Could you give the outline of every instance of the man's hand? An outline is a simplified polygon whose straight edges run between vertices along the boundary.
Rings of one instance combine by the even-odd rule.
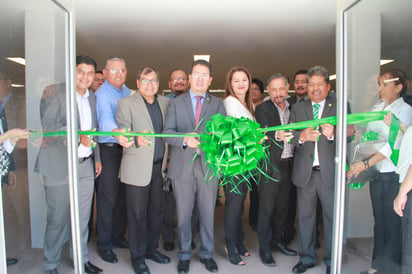
[[[333,138],[334,136],[334,126],[330,124],[326,124],[328,123],[320,125],[322,134],[329,139]]]
[[[311,127],[303,130],[300,135],[299,139],[301,142],[310,141],[316,142],[318,138],[321,134],[320,132],[313,127]]]
[[[94,148],[96,145],[96,144],[90,136],[84,135],[80,135],[80,144],[81,144],[86,147],[90,147]],[[94,128],[93,131],[96,131],[96,128]]]
[[[188,137],[189,136],[185,137],[184,136],[184,141],[187,145],[188,147],[193,148],[198,148],[198,147],[200,143],[197,138],[198,137],[190,137],[192,136]],[[195,132],[190,132],[192,133],[187,133],[190,134],[198,134]]]
[[[280,140],[284,142],[289,142],[294,136],[292,132],[283,130],[280,130],[276,132],[276,139]]]
[[[95,162],[95,178],[96,178],[100,175],[102,170],[102,166],[101,162]]]
[[[118,136],[114,136],[114,138],[118,140],[120,145],[123,147],[127,148],[133,145],[134,143],[134,138],[127,137],[125,136],[120,135]],[[122,132],[126,133],[126,129],[124,128],[121,129],[115,128],[111,131],[114,132]]]
[[[150,145],[151,143],[152,145],[152,141],[143,136],[137,136],[137,142],[139,146],[146,147]],[[150,132],[147,130],[143,130],[145,131],[141,131],[141,133],[146,133]]]

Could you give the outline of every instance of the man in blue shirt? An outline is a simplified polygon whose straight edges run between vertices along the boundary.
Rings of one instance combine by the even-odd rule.
[[[102,259],[108,262],[117,263],[117,257],[112,249],[116,247],[129,248],[128,243],[124,237],[126,229],[126,211],[124,185],[120,183],[118,176],[122,152],[122,146],[120,145],[128,142],[128,138],[123,136],[99,136],[99,144],[101,151],[101,158],[103,169],[98,183],[97,202],[98,252]],[[110,132],[118,127],[116,122],[117,104],[118,100],[127,96],[131,93],[128,87],[124,84],[126,79],[127,73],[126,64],[123,59],[116,57],[112,57],[107,60],[103,73],[106,79],[102,86],[97,90],[96,95],[97,99],[96,104],[99,127],[100,131]]]

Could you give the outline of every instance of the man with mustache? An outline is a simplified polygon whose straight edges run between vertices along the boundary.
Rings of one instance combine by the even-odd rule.
[[[334,183],[335,168],[334,161],[336,144],[335,139],[335,127],[330,124],[323,124],[317,127],[311,127],[300,130],[293,131],[293,137],[290,142],[295,145],[295,154],[293,166],[292,180],[297,188],[298,220],[298,242],[300,261],[291,269],[295,273],[304,273],[308,269],[314,267],[317,261],[317,257],[315,245],[316,239],[316,211],[318,198],[320,199],[323,215],[325,251],[324,260],[326,267],[326,274],[330,273],[333,217]],[[330,90],[329,74],[325,67],[315,66],[308,71],[307,75],[309,100],[293,105],[289,121],[293,123],[322,118],[336,115],[336,97],[329,96]]]
[[[292,184],[291,178],[293,162],[293,150],[294,146],[287,142],[283,142],[280,138],[290,138],[291,133],[282,131],[276,132],[268,132],[268,138],[264,146],[269,146],[270,164],[266,173],[274,180],[269,180],[264,176],[258,185],[259,197],[259,204],[257,230],[260,250],[259,254],[263,264],[270,266],[276,265],[271,253],[271,243],[275,243],[274,245],[275,249],[280,251],[287,256],[297,256],[296,251],[288,248],[282,241],[282,230],[287,216],[289,191]],[[267,82],[267,88],[270,99],[257,106],[255,114],[256,119],[260,124],[262,128],[287,124],[289,120],[290,112],[290,105],[287,99],[289,87],[288,79],[280,73],[276,73],[269,78]]]
[[[169,76],[170,78],[168,85],[171,91],[166,97],[170,98],[174,98],[188,91],[189,85],[188,79],[186,73],[183,69],[177,68],[172,70]]]

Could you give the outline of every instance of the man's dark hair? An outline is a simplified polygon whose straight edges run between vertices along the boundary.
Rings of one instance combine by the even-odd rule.
[[[212,68],[210,63],[205,60],[201,59],[197,59],[199,60],[194,61],[191,66],[191,69],[190,74],[192,73],[193,69],[194,66],[198,65],[202,65],[208,67],[209,71],[209,74],[211,77],[212,73]]]
[[[145,66],[141,68],[137,71],[137,79],[140,79],[141,76],[144,75],[148,74],[152,72],[155,72],[158,80],[160,81],[160,77],[158,71],[153,67],[149,66]]]
[[[97,69],[97,62],[96,64],[95,60],[88,56],[84,55],[79,55],[77,56],[76,57],[76,66],[77,66],[81,64],[93,65],[95,70]]]
[[[308,70],[306,69],[301,69],[297,71],[294,76],[294,80],[295,80],[297,75],[305,74],[305,76],[308,72]]]
[[[307,80],[309,83],[309,78],[316,75],[316,76],[320,76],[324,78],[324,79],[327,84],[331,83],[329,81],[329,74],[326,68],[321,66],[315,66],[311,68],[310,68],[307,74]]]
[[[97,74],[98,72],[99,74],[103,74],[103,71],[102,70],[98,70],[94,72]]]
[[[186,75],[187,78],[187,75],[184,69],[180,68],[175,68],[171,70],[169,74],[169,81],[171,76],[175,71],[183,71]]]
[[[255,84],[259,87],[261,95],[264,91],[264,85],[262,81],[260,79],[256,78],[252,78],[252,85],[253,83]]]

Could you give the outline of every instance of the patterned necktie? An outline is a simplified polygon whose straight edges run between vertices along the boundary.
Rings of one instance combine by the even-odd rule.
[[[320,104],[317,103],[313,105],[313,116],[314,120],[317,120],[319,117],[319,112]],[[316,125],[315,130],[319,130],[319,126],[317,126]],[[319,137],[318,135],[317,141],[319,141]]]
[[[201,114],[202,106],[201,102],[202,96],[196,96],[197,101],[195,109],[195,122],[196,126],[197,126],[200,120]]]
[[[320,105],[318,104],[314,104],[313,107],[313,116],[314,120],[316,120],[320,117],[318,117],[319,113],[319,109]]]

